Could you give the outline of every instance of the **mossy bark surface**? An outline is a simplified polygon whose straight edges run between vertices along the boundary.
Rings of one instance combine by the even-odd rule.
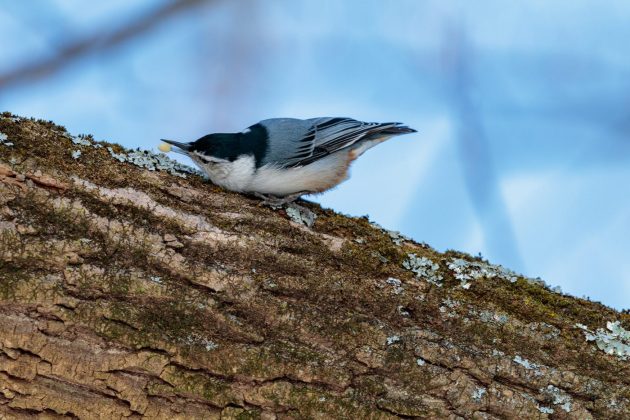
[[[630,418],[630,361],[601,351],[576,324],[594,331],[613,321],[630,330],[630,316],[593,302],[559,294],[520,276],[493,274],[485,262],[457,252],[443,253],[377,228],[366,219],[343,216],[310,203],[300,203],[318,216],[311,229],[292,221],[285,211],[261,207],[256,199],[224,191],[193,174],[183,178],[161,171],[149,171],[112,156],[126,153],[120,146],[96,143],[88,137],[78,141],[53,123],[18,118],[6,113],[0,118],[0,132],[7,136],[0,144],[0,418],[267,418]],[[410,256],[435,265],[409,271]],[[465,282],[457,268],[463,264],[475,268]]]

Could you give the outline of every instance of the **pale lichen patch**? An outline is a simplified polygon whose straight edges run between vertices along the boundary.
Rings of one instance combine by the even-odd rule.
[[[585,335],[586,341],[594,341],[598,348],[608,354],[616,357],[622,360],[630,360],[630,331],[624,329],[618,320],[613,322],[607,322],[607,331],[601,328],[600,328],[595,331],[591,331],[589,328],[582,324],[575,324],[575,326],[583,331]]]
[[[400,246],[406,241],[411,242],[412,239],[402,234],[398,231],[390,230],[386,229],[377,223],[375,222],[369,222],[373,227],[387,234],[395,245]]]
[[[473,392],[471,396],[473,400],[474,401],[478,403],[481,402],[484,396],[487,392],[487,389],[484,387],[476,387]]]
[[[493,349],[492,352],[492,356],[495,357],[504,357],[505,355],[506,354],[502,351],[495,349]]]
[[[411,239],[397,231],[390,231],[392,230],[388,231],[387,232],[390,238],[394,244],[399,246],[403,244],[404,241],[411,241]]]
[[[388,346],[391,345],[401,342],[401,337],[398,335],[393,335],[386,338],[386,343]]]
[[[527,393],[523,393],[519,394],[527,400],[534,404],[535,408],[541,413],[546,414],[552,414],[556,411],[553,408],[545,406],[541,406],[537,400],[531,395]]]
[[[509,321],[509,317],[507,315],[487,310],[483,310],[479,311],[472,309],[470,313],[478,316],[481,321],[487,323],[505,324]]]
[[[454,300],[449,297],[449,298],[444,299],[442,302],[444,306],[449,308],[453,309],[461,305],[460,301]]]
[[[543,322],[532,322],[527,325],[530,331],[535,332],[541,335],[545,340],[556,339],[560,334],[560,330],[554,326]]]
[[[197,333],[192,333],[183,338],[183,344],[194,346],[199,346],[205,348],[206,351],[211,351],[220,348],[218,344],[210,339],[201,335]]]
[[[0,133],[0,145],[3,145],[9,147],[14,145],[15,144],[9,141],[8,140],[8,136],[5,134],[1,132]]]
[[[536,376],[542,376],[542,374],[541,369],[540,371],[541,366],[526,359],[518,355],[516,355],[512,360],[523,367],[527,370],[533,371]]]
[[[445,315],[446,317],[451,318],[455,318],[458,316],[456,312],[448,310],[451,309],[455,309],[461,305],[462,304],[458,301],[454,300],[449,297],[450,298],[443,299],[442,304],[439,308],[440,313]]]
[[[66,137],[67,137],[71,140],[73,144],[78,145],[85,146],[94,147],[96,146],[95,142],[94,144],[89,140],[88,136],[82,135],[75,136],[67,133],[65,133]]]
[[[572,398],[565,392],[559,388],[553,385],[549,385],[545,388],[541,388],[540,391],[543,394],[551,398],[553,405],[559,405],[561,409],[568,413],[572,410]]]
[[[316,214],[309,209],[303,206],[301,206],[295,203],[291,203],[286,206],[285,211],[288,217],[294,222],[298,224],[307,226],[308,227],[312,227],[317,217]]]
[[[186,178],[186,174],[191,174],[204,177],[204,174],[200,171],[171,159],[162,153],[157,154],[146,150],[137,150],[126,153],[116,153],[112,147],[106,147],[112,157],[120,162],[130,163],[134,165],[151,171],[160,170],[165,171],[173,175]]]
[[[442,286],[443,277],[438,273],[439,265],[426,257],[419,257],[411,252],[403,262],[403,267],[415,273],[417,277],[422,278],[427,281],[440,287]]]
[[[402,293],[404,289],[403,289],[401,280],[400,280],[396,278],[390,277],[384,282],[389,285],[393,287],[393,292],[394,294],[398,294]]]
[[[447,266],[451,271],[456,279],[459,280],[462,288],[467,289],[471,287],[471,281],[480,279],[481,278],[491,278],[498,277],[513,283],[517,281],[518,275],[510,270],[502,266],[474,261],[468,261],[461,258],[452,258],[447,264]]]

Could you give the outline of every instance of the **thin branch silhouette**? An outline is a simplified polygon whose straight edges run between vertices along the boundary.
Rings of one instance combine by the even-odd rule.
[[[12,69],[0,75],[0,89],[4,90],[12,88],[44,78],[60,72],[75,62],[89,55],[108,52],[148,32],[177,15],[208,2],[211,0],[177,0],[166,2],[129,23],[111,30],[102,30],[68,42],[53,56],[40,59]]]

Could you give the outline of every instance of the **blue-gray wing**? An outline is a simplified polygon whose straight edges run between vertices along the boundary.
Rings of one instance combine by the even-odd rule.
[[[275,119],[260,121],[267,128],[269,137],[269,146],[267,155],[263,164],[272,164],[282,167],[295,167],[307,165],[326,156],[353,145],[360,141],[380,136],[388,136],[416,132],[400,123],[371,123],[358,121],[350,118],[331,118],[327,117],[304,120],[294,119]]]

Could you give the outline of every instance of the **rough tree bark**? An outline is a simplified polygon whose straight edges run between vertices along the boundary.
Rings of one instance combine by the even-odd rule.
[[[395,418],[628,418],[630,414],[630,366],[625,333],[630,317],[599,304],[553,292],[542,284],[458,252],[441,253],[371,224],[366,218],[348,218],[310,203],[301,203],[318,216],[312,228],[299,223],[303,208],[274,210],[258,206],[257,200],[223,191],[193,175],[182,177],[136,166],[153,166],[158,158],[70,135],[55,124],[3,115],[0,121],[0,418]]]

